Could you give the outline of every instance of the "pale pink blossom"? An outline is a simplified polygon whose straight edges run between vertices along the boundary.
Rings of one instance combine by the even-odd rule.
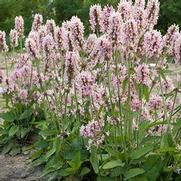
[[[0,52],[7,52],[8,51],[8,47],[6,41],[6,33],[4,31],[0,31]]]
[[[77,75],[79,73],[80,69],[80,56],[78,52],[72,51],[68,51],[66,52],[65,61],[65,72],[66,80],[67,78],[69,85],[71,82],[73,78],[74,80],[75,75]]]
[[[140,110],[141,106],[141,103],[137,95],[133,94],[132,96],[131,94],[131,108],[133,112],[135,112],[139,110]]]
[[[152,29],[157,23],[159,15],[160,5],[159,1],[157,0],[148,0],[146,8],[146,12],[147,16],[146,18],[147,18],[149,28]]]
[[[168,125],[162,124],[164,125],[160,125],[156,126],[150,130],[149,129],[149,134],[157,136],[160,136],[168,130]]]
[[[149,77],[150,71],[148,65],[144,64],[139,64],[135,69],[136,76],[135,77],[136,81],[141,84],[148,86],[150,82]]]
[[[26,53],[21,55],[20,54],[20,58],[19,56],[17,60],[16,68],[19,69],[26,65],[28,65],[29,67],[30,63],[30,55]]]
[[[162,83],[161,84],[164,92],[168,93],[169,91],[173,91],[175,87],[171,78],[167,77],[162,81]]]
[[[91,96],[94,89],[95,81],[95,77],[92,75],[93,74],[87,71],[82,71],[76,78],[76,87],[81,95],[84,97],[89,96]]]
[[[114,8],[112,6],[108,6],[108,5],[104,7],[101,14],[100,23],[100,31],[104,33],[107,32],[108,32],[109,24],[109,18],[113,12],[115,12]]]
[[[19,38],[20,37],[23,37],[24,33],[24,20],[22,16],[16,16],[15,19],[15,29],[18,33]]]
[[[117,12],[113,12],[110,17],[109,20],[108,34],[110,38],[111,42],[112,40],[113,45],[118,46],[121,41],[120,39],[122,26],[123,26],[123,22],[121,16],[121,14]]]
[[[86,41],[85,40],[84,47],[84,51],[88,54],[90,54],[92,51],[95,45],[97,38],[96,34],[90,34]]]
[[[144,31],[145,31],[145,29],[147,25],[148,21],[147,23],[146,15],[147,16],[145,9],[141,7],[136,7],[134,8],[133,17],[134,19],[137,23],[138,28],[138,32],[141,33]]]
[[[167,33],[163,36],[163,40],[164,48],[165,46],[168,50],[168,53],[172,53],[170,51],[172,44],[174,40],[174,37],[176,33],[179,33],[179,29],[178,25],[172,24],[174,25],[172,25],[168,28]]]
[[[56,45],[56,48],[59,49],[63,51],[63,50],[67,50],[69,45],[68,44],[68,39],[67,35],[68,33],[64,27],[58,27],[58,25],[55,29],[55,33],[54,37]]]
[[[91,30],[94,32],[96,32],[96,30],[100,30],[101,23],[102,13],[102,9],[100,5],[94,5],[90,7],[89,16],[90,20],[89,21],[91,26]]]
[[[47,26],[46,25],[42,25],[42,27],[41,25],[38,31],[39,35],[40,46],[42,50],[43,47],[43,40],[46,35],[48,35]]]
[[[73,16],[70,21],[69,29],[70,27],[69,36],[70,40],[74,50],[80,50],[82,48],[84,41],[84,26],[80,19],[78,17],[74,16]]]
[[[91,58],[94,62],[95,64],[98,60],[98,62],[103,63],[104,60],[110,60],[112,57],[113,49],[112,44],[106,35],[103,35],[97,39],[95,43],[94,47],[91,53],[90,54],[90,60]]]
[[[152,95],[149,100],[148,103],[148,107],[150,110],[159,109],[162,107],[162,98],[160,96],[156,95]]]
[[[144,36],[143,47],[143,54],[144,54],[148,57],[150,58],[155,57],[159,57],[161,55],[163,47],[163,43],[162,36],[160,32],[155,30],[150,31],[146,32]]]
[[[103,97],[105,93],[105,88],[102,86],[97,87],[99,86],[95,86],[94,90],[92,92],[93,104],[97,112],[104,103]]]
[[[48,34],[52,36],[53,37],[55,33],[56,24],[54,20],[52,19],[48,20],[47,19],[46,24]]]
[[[133,14],[133,9],[132,2],[128,0],[121,0],[119,4],[118,5],[118,11],[121,15],[122,19],[125,21],[131,19],[133,16],[132,12]]]
[[[40,38],[39,33],[35,31],[31,31],[28,36],[28,38],[33,39],[35,41],[37,50],[38,52],[40,48]]]
[[[137,22],[133,19],[129,19],[131,20],[125,21],[127,22],[123,24],[123,26],[121,34],[121,45],[122,43],[121,49],[124,53],[128,55],[130,53],[135,51],[136,49],[135,47],[137,46],[138,38],[138,29]]]
[[[80,134],[81,136],[91,138],[89,137],[93,138],[97,136],[102,130],[103,125],[104,127],[104,121],[102,120],[100,120],[96,121],[94,120],[88,123],[88,124],[84,126],[83,124],[80,129]]]
[[[168,111],[172,111],[173,107],[174,104],[172,100],[167,100],[166,103],[166,107]]]
[[[176,41],[180,38],[181,34],[179,31],[176,31],[173,36],[172,38],[173,38],[171,42],[170,41],[170,46],[168,50],[168,53],[171,55],[176,57],[175,47],[176,49],[177,45],[178,42]]]
[[[36,58],[38,58],[39,53],[39,49],[38,51],[36,41],[32,38],[27,38],[25,42],[25,47],[28,53],[32,56]]]
[[[181,33],[180,35],[175,41],[173,49],[174,51],[174,55],[176,59],[177,64],[179,62],[181,62]]]
[[[23,102],[27,101],[28,95],[28,91],[25,89],[21,89],[23,90],[20,90],[19,94],[19,98],[23,101],[25,101]]]
[[[91,152],[91,146],[93,146],[93,145],[97,147],[97,148],[103,143],[105,139],[105,135],[104,134],[100,134],[100,135],[93,139],[89,139],[88,141],[88,145],[86,146],[87,150],[90,150]]]
[[[99,145],[103,143],[105,136],[102,132],[102,130],[104,126],[104,121],[101,119],[97,120],[94,120],[90,122],[86,125],[82,125],[80,129],[80,135],[86,138],[89,138],[88,143],[88,148],[89,150],[91,146],[94,145],[97,147],[99,147]]]
[[[152,120],[150,112],[145,106],[142,110],[141,115],[141,119],[144,120],[151,121]]]
[[[13,47],[17,47],[18,45],[18,33],[15,29],[11,29],[10,34],[10,39],[12,48]]]
[[[136,7],[140,7],[144,9],[145,7],[145,0],[135,0],[134,6],[135,4]]]
[[[45,59],[47,62],[48,63],[50,61],[55,60],[56,56],[55,51],[55,43],[52,36],[48,34],[49,35],[46,35],[43,39],[43,40],[42,44],[45,57]]]
[[[43,23],[43,16],[40,14],[35,14],[34,19],[32,25],[32,31],[39,31],[39,30]]]

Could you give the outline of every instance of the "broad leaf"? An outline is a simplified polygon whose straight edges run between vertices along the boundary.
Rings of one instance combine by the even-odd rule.
[[[103,165],[102,169],[111,169],[117,167],[123,167],[125,164],[120,160],[113,160],[111,161],[110,161]]]
[[[11,137],[15,135],[19,130],[19,127],[15,125],[14,125],[10,128],[9,133],[10,138]]]
[[[134,168],[129,170],[123,175],[125,176],[125,180],[127,180],[135,177],[144,173],[145,173],[145,170],[141,168]]]
[[[145,146],[133,151],[130,155],[130,158],[134,160],[137,159],[138,159],[150,152],[154,149],[154,146],[150,145],[146,145],[148,146]]]

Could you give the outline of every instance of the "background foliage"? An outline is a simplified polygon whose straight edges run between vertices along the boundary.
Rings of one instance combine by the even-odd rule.
[[[33,14],[37,13],[41,13],[45,18],[54,18],[59,25],[64,20],[70,19],[73,15],[79,16],[84,23],[86,27],[88,27],[89,6],[92,4],[99,3],[103,5],[108,4],[112,4],[114,7],[120,0],[27,0],[0,0],[0,29],[9,32],[14,25],[14,20],[15,16],[20,15],[24,16],[25,22],[25,32],[27,33],[31,26],[32,18]],[[158,27],[162,32],[165,32],[167,27],[173,23],[181,25],[181,0],[160,0],[161,4],[161,9]],[[86,31],[89,31],[88,28],[86,28]]]

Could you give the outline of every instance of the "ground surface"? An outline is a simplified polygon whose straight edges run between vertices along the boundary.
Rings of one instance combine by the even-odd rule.
[[[43,181],[43,179],[39,179],[39,176],[41,169],[39,168],[34,169],[29,166],[28,163],[28,156],[23,156],[25,155],[11,157],[9,156],[0,155],[0,181],[38,181],[42,180]]]

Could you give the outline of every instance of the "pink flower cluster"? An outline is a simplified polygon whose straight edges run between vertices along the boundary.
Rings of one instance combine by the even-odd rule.
[[[113,48],[112,50],[112,45],[107,36],[105,35],[101,35],[103,36],[100,36],[97,40],[94,45],[94,47],[91,52],[90,54],[90,58],[92,61],[93,65],[96,65],[97,62],[102,63],[106,60],[110,60],[112,58]]]
[[[83,97],[90,96],[91,96],[95,85],[95,78],[91,73],[91,72],[84,71],[80,73],[76,78],[76,87],[79,91]]]
[[[145,33],[144,37],[143,46],[143,54],[149,57],[150,58],[155,57],[159,57],[161,55],[163,47],[163,42],[162,38],[161,33],[155,30],[151,31],[149,31]]]
[[[101,24],[100,21],[101,23],[102,13],[102,9],[100,5],[94,5],[90,7],[90,10],[89,14],[90,18],[89,23],[90,21],[92,31],[95,32],[96,32],[96,30],[100,29]]]
[[[148,65],[144,64],[140,64],[135,68],[135,72],[136,76],[135,79],[136,79],[138,83],[145,85],[146,85],[148,86],[150,82],[149,77],[149,71],[150,73]]]
[[[10,36],[11,44],[12,47],[17,47],[18,45],[18,32],[14,29],[13,28],[10,32]]]
[[[148,106],[150,110],[155,110],[161,108],[162,104],[162,98],[160,96],[156,95],[157,96],[153,95],[152,95],[149,100],[148,102]]]
[[[16,16],[15,21],[15,29],[18,33],[19,38],[20,37],[23,37],[24,33],[24,20],[22,16]]]
[[[28,53],[35,58],[38,58],[39,56],[39,51],[40,47],[39,42],[39,34],[37,32],[33,31],[31,31],[28,36],[28,37],[25,42],[25,46]]]
[[[104,125],[104,121],[101,119],[97,120],[94,120],[90,122],[86,125],[82,125],[80,129],[80,135],[86,138],[89,138],[89,144],[88,148],[89,148],[93,145],[97,146],[97,147],[101,144],[103,143],[105,135],[102,132]]]
[[[79,66],[80,62],[79,64],[80,60],[80,57],[78,52],[71,51],[67,51],[66,53],[65,60],[65,72],[66,78],[70,84],[71,82],[75,77],[75,75],[79,73],[80,69],[80,64]]]
[[[4,31],[0,31],[0,52],[7,52],[8,51],[8,47],[6,43],[6,33]]]
[[[39,31],[39,30],[43,23],[43,18],[41,14],[35,14],[34,19],[32,25],[32,31]]]

